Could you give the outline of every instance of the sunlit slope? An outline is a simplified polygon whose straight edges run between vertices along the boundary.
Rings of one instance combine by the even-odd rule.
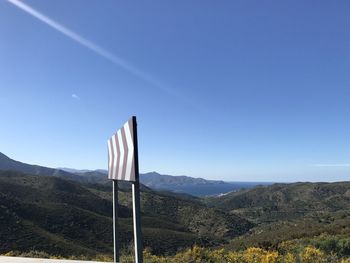
[[[219,197],[215,197],[206,199],[208,204],[228,210],[234,213],[243,215],[253,220],[260,222],[303,217],[309,215],[317,215],[318,213],[333,212],[350,209],[350,182],[338,182],[334,183],[303,183],[281,184],[276,184],[269,186],[262,186],[249,190],[235,192]]]
[[[206,199],[206,202],[217,207],[225,208],[233,214],[239,215],[256,223],[257,226],[241,237],[233,239],[230,246],[232,248],[243,248],[251,246],[261,246],[269,248],[279,246],[280,241],[304,238],[313,238],[322,234],[326,235],[337,236],[340,238],[350,236],[350,182],[338,182],[334,183],[307,183],[277,184],[228,194],[222,197],[210,198]]]

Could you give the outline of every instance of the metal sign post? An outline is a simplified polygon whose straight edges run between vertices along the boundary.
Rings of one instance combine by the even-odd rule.
[[[135,262],[138,263],[143,263],[143,257],[142,238],[141,227],[140,210],[141,212],[140,205],[140,196],[139,175],[138,152],[137,128],[136,118],[134,115],[132,119],[133,121],[133,127],[135,158],[135,182],[132,183],[132,188],[133,210],[133,217],[134,233],[135,255]]]
[[[142,238],[140,213],[140,195],[139,174],[138,153],[137,126],[136,117],[134,116],[125,123],[123,127],[116,132],[108,141],[108,178],[113,180],[113,216],[114,250],[114,262],[119,263],[119,254],[117,238],[118,236],[118,180],[129,181],[132,183],[133,218],[135,250],[135,263],[143,263],[143,257]]]
[[[111,181],[113,182],[113,231],[114,249],[114,263],[119,263],[119,256],[118,239],[117,241],[118,235],[118,181],[116,180]]]

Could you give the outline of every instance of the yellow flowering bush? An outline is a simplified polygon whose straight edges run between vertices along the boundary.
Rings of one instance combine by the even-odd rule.
[[[326,262],[324,253],[320,250],[316,248],[311,246],[307,246],[304,250],[301,255],[302,261],[304,263],[319,263]]]
[[[283,262],[286,263],[294,263],[296,262],[296,258],[295,257],[292,253],[288,252],[284,257],[284,258]]]
[[[261,263],[262,261],[262,259],[266,253],[266,251],[260,248],[252,247],[253,248],[249,248],[244,251],[243,258],[244,262],[249,263]]]
[[[277,263],[278,261],[279,256],[278,252],[274,251],[270,251],[268,252],[262,257],[262,261],[260,262],[265,263]]]

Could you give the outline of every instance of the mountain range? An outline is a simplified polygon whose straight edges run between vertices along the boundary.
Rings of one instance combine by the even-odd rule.
[[[52,255],[86,255],[95,256],[99,254],[112,254],[112,190],[110,186],[77,182],[54,176],[32,175],[14,171],[0,171],[0,254],[5,253],[11,250],[26,251],[31,250],[44,251]],[[155,192],[146,188],[141,193],[142,227],[144,246],[149,248],[154,254],[172,253],[195,244],[206,245],[215,245],[224,243],[236,236],[243,234],[253,227],[252,223],[247,220],[235,215],[231,215],[215,208],[210,208],[195,198],[168,195]],[[119,194],[119,241],[122,245],[122,249],[126,251],[132,242],[132,214],[131,191],[120,189]]]
[[[201,178],[195,178],[187,176],[178,176],[166,175],[160,174],[156,172],[149,172],[141,175],[140,179],[141,183],[153,189],[158,190],[165,190],[172,191],[178,193],[185,193],[197,196],[202,196],[219,195],[224,194],[229,192],[233,192],[242,189],[249,189],[254,187],[258,185],[268,185],[272,183],[266,182],[229,182],[214,180],[208,180]]]
[[[140,182],[151,189],[163,191],[171,191],[177,193],[183,193],[198,196],[217,195],[241,189],[247,189],[255,187],[257,185],[268,185],[272,183],[258,182],[228,182],[212,180],[208,180],[201,178],[195,178],[187,176],[181,176],[163,175],[156,172],[152,172],[148,173],[140,174]],[[102,169],[96,170],[79,170],[71,168],[50,168],[37,165],[32,165],[16,161],[1,153],[0,154],[0,170],[14,170],[35,175],[56,176],[64,178],[71,179],[75,181],[93,183],[104,184],[108,183],[107,175],[107,171]]]
[[[147,184],[159,190],[154,190],[142,184],[141,193],[142,227],[144,245],[154,254],[173,254],[196,244],[209,247],[223,247],[229,250],[238,250],[250,247],[260,247],[268,249],[282,249],[290,244],[315,245],[322,247],[330,254],[337,253],[343,257],[350,256],[350,182],[320,183],[303,182],[287,184],[258,185],[251,189],[241,189],[217,196],[196,197],[191,195],[159,189],[160,184],[182,185],[193,184],[215,185],[226,184],[219,181],[209,181],[202,179],[183,177],[177,178],[151,173],[142,176]],[[106,171],[68,171],[27,164],[12,160],[0,153],[0,255],[9,251],[27,252],[32,250],[42,251],[50,255],[75,256],[84,255],[93,258],[98,254],[112,256],[112,188],[106,177]],[[132,210],[130,185],[124,182],[119,189],[119,220],[120,230],[119,239],[123,253],[128,253],[132,239]]]
[[[25,173],[36,175],[57,176],[70,179],[76,180],[80,180],[80,177],[74,174],[75,173],[70,173],[63,170],[45,167],[37,165],[33,165],[20,162],[12,159],[0,152],[0,170],[12,170],[19,171]]]

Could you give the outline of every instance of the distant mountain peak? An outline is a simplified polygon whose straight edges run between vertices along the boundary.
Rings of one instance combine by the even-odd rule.
[[[57,167],[59,168],[55,168],[57,169],[65,171],[71,173],[76,173],[80,174],[83,173],[90,172],[93,170],[83,169],[77,169],[71,168],[61,167]]]
[[[46,176],[56,176],[71,179],[78,181],[79,181],[79,178],[74,174],[58,169],[50,168],[38,165],[33,165],[14,160],[4,154],[0,152],[0,170],[9,170],[16,171],[28,174]]]
[[[255,185],[248,186],[237,183],[229,183],[222,181],[208,180],[201,178],[195,178],[182,175],[180,176],[164,175],[154,171],[140,175],[140,182],[147,187],[158,190],[162,190],[199,196],[204,195],[215,195],[243,188],[250,188]],[[108,171],[103,169],[91,170],[86,170],[88,169],[81,170],[70,168],[50,168],[37,165],[32,165],[20,162],[12,159],[0,152],[0,170],[9,170],[16,171],[28,174],[44,176],[52,176],[61,177],[81,182],[104,184],[108,183],[107,175]]]
[[[1,152],[0,153],[0,158],[4,158],[11,159],[9,157]]]

